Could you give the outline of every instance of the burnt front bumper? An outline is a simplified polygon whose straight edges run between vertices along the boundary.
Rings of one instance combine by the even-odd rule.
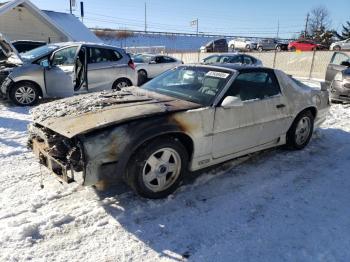
[[[44,166],[54,175],[61,181],[68,183],[76,182],[80,184],[84,184],[84,170],[82,162],[82,150],[75,146],[69,147],[69,143],[65,142],[59,137],[55,136],[54,138],[46,136],[45,132],[39,128],[31,127],[30,130],[30,137],[28,142],[28,146],[32,148],[33,152],[38,160],[40,165]],[[37,132],[32,132],[34,130]]]

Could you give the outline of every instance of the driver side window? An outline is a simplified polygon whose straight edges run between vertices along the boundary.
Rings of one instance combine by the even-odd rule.
[[[75,47],[70,47],[57,51],[54,55],[52,61],[52,65],[55,66],[61,65],[66,66],[74,65],[75,63],[76,52],[78,48],[77,46],[73,46]]]
[[[271,72],[257,71],[252,72],[243,72],[239,74],[227,92],[225,96],[234,96],[239,97],[242,101],[246,101],[259,99],[263,99],[271,97],[280,94],[280,88],[275,75]]]

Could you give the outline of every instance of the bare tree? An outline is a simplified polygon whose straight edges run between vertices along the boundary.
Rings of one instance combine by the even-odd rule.
[[[312,36],[316,33],[322,31],[326,31],[330,29],[331,21],[330,14],[328,10],[325,6],[319,6],[317,7],[316,7],[310,11],[310,17],[308,27],[308,34]]]

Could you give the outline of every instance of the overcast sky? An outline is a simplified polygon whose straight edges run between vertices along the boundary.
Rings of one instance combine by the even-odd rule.
[[[289,37],[304,28],[306,15],[309,10],[317,6],[322,5],[328,8],[331,16],[333,29],[341,30],[341,24],[350,19],[350,0],[295,0],[291,1],[281,0],[215,0],[195,0],[178,0],[174,1],[154,0],[85,0],[85,23],[90,27],[101,27],[144,30],[144,6],[147,2],[148,30],[157,31],[188,32],[195,32],[196,28],[190,26],[190,20],[199,18],[199,31],[209,33],[261,36],[276,36],[278,20],[280,24],[280,37]],[[69,11],[69,0],[54,1],[50,0],[32,0],[39,8],[44,9],[65,12]],[[79,1],[77,0],[76,15],[80,15]]]

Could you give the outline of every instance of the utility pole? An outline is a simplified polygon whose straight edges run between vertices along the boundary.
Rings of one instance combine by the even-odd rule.
[[[70,0],[70,14],[72,14],[72,0]]]
[[[309,19],[310,14],[308,12],[307,14],[306,21],[304,34],[304,38],[308,37],[307,36],[308,27]]]
[[[279,19],[278,18],[277,31],[276,39],[278,40],[279,36],[279,32],[280,28]]]
[[[147,32],[147,5],[145,1],[144,10],[144,24],[145,22],[144,27],[144,31]]]
[[[197,17],[196,22],[196,33],[198,37],[199,29],[199,20]]]

